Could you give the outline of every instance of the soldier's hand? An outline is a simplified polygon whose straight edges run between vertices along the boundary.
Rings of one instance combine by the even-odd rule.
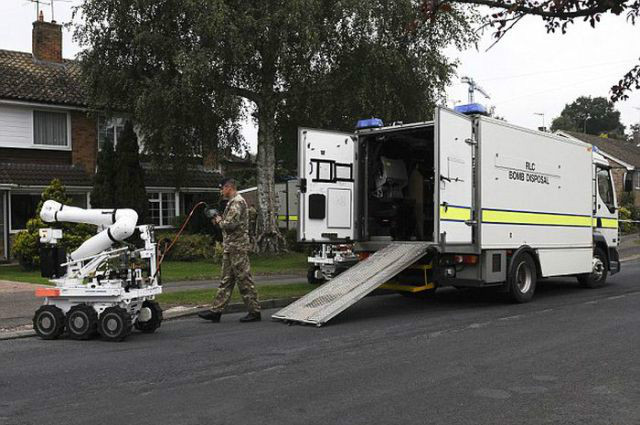
[[[222,221],[222,217],[218,215],[213,218],[214,224],[218,224]]]

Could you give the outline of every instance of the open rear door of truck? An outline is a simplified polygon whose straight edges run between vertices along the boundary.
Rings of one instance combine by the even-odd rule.
[[[437,141],[436,158],[436,171],[439,175],[439,196],[436,214],[439,218],[438,222],[439,228],[438,232],[439,240],[443,240],[447,243],[462,244],[472,243],[472,225],[471,227],[473,200],[473,140],[472,119],[468,117],[444,108],[436,108],[436,137]]]
[[[332,242],[353,241],[355,237],[355,207],[356,143],[353,134],[304,128],[299,130],[299,170],[300,186],[299,209],[299,240],[309,242]]]

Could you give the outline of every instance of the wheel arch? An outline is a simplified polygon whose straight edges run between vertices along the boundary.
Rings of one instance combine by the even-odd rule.
[[[530,255],[535,265],[536,269],[536,274],[538,278],[542,276],[541,265],[536,250],[528,245],[523,245],[513,252],[514,253],[510,256],[509,263],[507,270],[507,279],[514,272],[513,267],[514,262],[513,260],[517,258],[521,255],[525,253]]]

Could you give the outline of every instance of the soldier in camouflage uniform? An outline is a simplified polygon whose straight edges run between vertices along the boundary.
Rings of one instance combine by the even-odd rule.
[[[228,201],[222,216],[217,216],[212,220],[221,228],[223,235],[223,248],[222,273],[219,289],[213,302],[212,309],[198,314],[201,318],[215,322],[219,322],[222,313],[228,304],[230,300],[234,286],[237,285],[248,311],[248,315],[239,320],[243,322],[261,321],[260,307],[254,283],[251,274],[248,253],[250,249],[250,243],[248,231],[249,221],[248,207],[243,197],[237,193],[235,180],[225,179],[222,184],[222,194]]]

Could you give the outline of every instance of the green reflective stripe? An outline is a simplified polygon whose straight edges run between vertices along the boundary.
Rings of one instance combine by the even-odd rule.
[[[282,221],[286,221],[287,220],[287,216],[285,215],[279,215],[278,218],[278,220]],[[289,221],[298,221],[298,216],[291,215],[290,217],[289,215]]]
[[[556,214],[548,213],[517,211],[509,211],[486,209],[482,209],[482,222],[486,223],[507,224],[530,225],[560,226],[577,227],[592,227],[592,220],[591,216]]]
[[[471,219],[471,209],[467,207],[448,206],[440,205],[440,219],[450,221],[466,221]]]
[[[617,219],[598,217],[594,217],[592,223],[592,227],[606,228],[617,229],[618,227],[618,221]],[[602,226],[598,226],[598,218],[600,221]]]

